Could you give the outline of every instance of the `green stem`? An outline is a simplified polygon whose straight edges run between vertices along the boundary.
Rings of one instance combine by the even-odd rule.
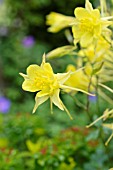
[[[92,122],[93,121],[91,116],[90,113],[89,109],[90,105],[89,96],[87,96],[87,102],[86,107],[86,111],[90,121]],[[91,81],[92,79],[92,75],[91,75],[88,87],[88,92],[90,92]]]
[[[97,99],[96,101],[97,111],[100,117],[100,112],[99,101],[99,97],[98,93],[99,95],[98,90],[98,86],[99,78],[100,77],[96,76],[97,84],[96,82],[96,87],[95,87]]]

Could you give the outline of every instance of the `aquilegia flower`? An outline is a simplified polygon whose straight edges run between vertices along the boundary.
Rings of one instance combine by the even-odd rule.
[[[52,103],[56,105],[59,109],[64,110],[67,112],[71,119],[73,119],[72,118],[66,107],[64,105],[59,96],[60,90],[63,89],[70,89],[72,90],[84,92],[84,93],[89,94],[89,93],[81,89],[69,87],[69,86],[64,85],[65,81],[70,77],[71,72],[65,73],[60,73],[54,74],[54,73],[50,64],[45,62],[45,55],[43,55],[43,60],[41,66],[35,65],[37,64],[30,65],[27,69],[27,75],[20,73],[20,75],[24,77],[25,80],[24,81],[22,85],[23,90],[33,92],[37,92],[35,99],[36,102],[34,107],[33,112],[34,113],[38,107],[40,105],[48,99],[50,98],[51,111],[52,109]]]
[[[46,24],[50,26],[48,29],[49,32],[51,32],[55,33],[63,29],[63,28],[70,27],[71,26],[71,22],[72,24],[75,20],[75,18],[70,16],[66,16],[62,14],[54,12],[51,12],[48,16],[47,14],[46,20],[47,18],[46,23]]]
[[[102,62],[106,57],[107,56],[111,53],[110,50],[110,44],[102,37],[100,37],[97,42],[97,44],[95,48],[95,44],[91,43],[93,44],[91,44],[86,48],[81,49],[78,53],[79,56],[82,57],[86,58],[86,60],[93,64],[95,63],[95,64],[99,62]]]
[[[9,111],[11,104],[10,100],[3,96],[0,96],[0,112],[3,113],[7,113]]]
[[[107,20],[113,18],[111,17],[104,17],[102,18],[99,10],[97,9],[93,9],[92,4],[88,1],[90,0],[86,0],[85,8],[79,7],[75,8],[74,14],[75,12],[76,19],[75,23],[73,23],[72,31],[73,31],[74,40],[74,44],[78,43],[79,41],[82,47],[86,47],[95,40],[99,39],[101,35],[104,36],[105,36],[105,33],[111,31],[107,28],[111,23],[112,22]]]

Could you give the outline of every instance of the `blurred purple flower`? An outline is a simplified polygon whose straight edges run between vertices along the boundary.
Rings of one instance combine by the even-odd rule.
[[[88,99],[89,97],[89,101],[94,102],[98,101],[97,100],[97,96],[91,96],[89,95]]]
[[[11,104],[10,100],[2,96],[0,96],[0,112],[3,113],[7,113],[9,111]]]
[[[23,38],[22,43],[24,46],[24,47],[28,48],[33,46],[35,42],[35,40],[33,36],[27,36]]]

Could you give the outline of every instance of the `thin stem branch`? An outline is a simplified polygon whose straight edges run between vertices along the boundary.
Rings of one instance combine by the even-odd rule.
[[[89,110],[90,105],[89,96],[87,96],[87,101],[86,108],[87,114],[89,118],[90,121],[93,121],[91,116]],[[90,88],[92,79],[92,75],[91,74],[90,81],[88,87],[88,92],[90,92]]]
[[[97,111],[100,117],[100,112],[99,101],[99,97],[98,93],[99,95],[98,90],[98,86],[99,78],[100,77],[96,76],[97,82],[95,89],[96,91],[97,100],[96,101]]]

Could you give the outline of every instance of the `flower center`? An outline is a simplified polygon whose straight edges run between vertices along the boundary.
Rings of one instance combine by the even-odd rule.
[[[80,30],[83,32],[88,32],[93,33],[94,31],[94,25],[92,21],[88,19],[81,19],[80,22]]]
[[[39,75],[39,73],[35,79],[34,78],[34,83],[37,87],[39,89],[42,91],[46,91],[47,93],[52,94],[55,92],[53,91],[59,88],[59,86],[58,81],[56,77],[52,74],[48,73],[44,73],[44,71],[42,75]]]

